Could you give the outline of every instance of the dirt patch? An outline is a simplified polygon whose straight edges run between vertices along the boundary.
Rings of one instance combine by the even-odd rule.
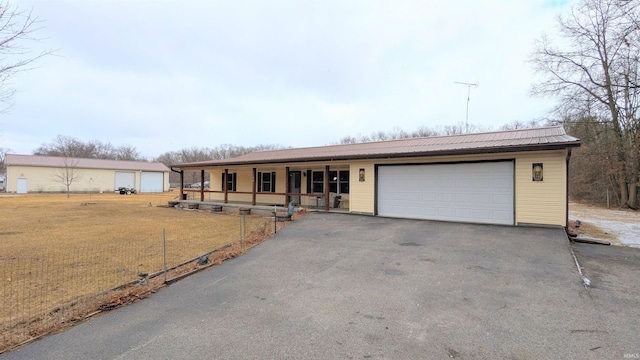
[[[627,209],[612,209],[573,202],[569,202],[569,209],[570,229],[576,233],[587,237],[609,241],[614,245],[635,246],[640,245],[640,212]]]

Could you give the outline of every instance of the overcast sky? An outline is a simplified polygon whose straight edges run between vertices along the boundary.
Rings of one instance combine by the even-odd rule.
[[[32,49],[47,48],[57,49],[56,54],[40,60],[34,69],[19,74],[12,81],[18,91],[12,111],[0,116],[0,146],[27,155],[40,145],[51,142],[57,134],[121,145],[133,145],[147,158],[189,147],[214,147],[224,143],[246,146],[270,144],[299,147],[332,144],[344,136],[367,135],[374,131],[391,131],[395,126],[411,132],[422,126],[436,129],[465,122],[468,88],[455,82],[480,83],[470,91],[469,123],[491,130],[516,120],[525,121],[546,117],[554,102],[528,96],[528,91],[535,77],[527,61],[536,40],[544,33],[553,34],[557,15],[567,11],[570,0],[406,0],[328,0],[306,1],[258,0],[108,1],[14,0],[14,4],[43,20],[39,43],[27,43]]]

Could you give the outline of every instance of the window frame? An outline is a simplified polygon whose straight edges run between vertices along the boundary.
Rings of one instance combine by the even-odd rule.
[[[236,192],[237,181],[237,173],[233,172],[235,173],[228,173],[229,176],[227,180],[227,192]],[[223,171],[222,176],[222,181],[221,183],[222,191],[225,191],[225,174]]]
[[[257,172],[257,179],[256,183],[257,189],[256,189],[258,193],[276,193],[276,171],[272,172]],[[265,190],[265,185],[269,185],[269,190]],[[265,175],[268,175],[268,180],[267,180]]]

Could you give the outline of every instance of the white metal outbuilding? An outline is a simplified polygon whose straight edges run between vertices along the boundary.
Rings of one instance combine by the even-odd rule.
[[[66,186],[60,178],[65,174],[73,173],[73,180],[70,187],[70,192],[112,192],[121,187],[131,188],[137,192],[158,192],[169,191],[169,168],[160,162],[130,161],[80,158],[72,158],[32,155],[5,154],[5,160],[7,171],[7,182],[6,191],[16,193],[39,192],[61,192],[66,191]]]

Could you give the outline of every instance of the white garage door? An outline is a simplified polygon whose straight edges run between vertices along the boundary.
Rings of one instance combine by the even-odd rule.
[[[141,172],[141,187],[140,192],[162,192],[164,188],[163,186],[164,180],[164,174],[161,172]]]
[[[115,175],[115,189],[117,189],[121,187],[134,188],[135,188],[135,173],[133,172],[116,172]]]
[[[495,162],[419,165],[378,166],[378,214],[382,216],[449,221],[514,225],[514,166],[512,161],[506,162]]]

